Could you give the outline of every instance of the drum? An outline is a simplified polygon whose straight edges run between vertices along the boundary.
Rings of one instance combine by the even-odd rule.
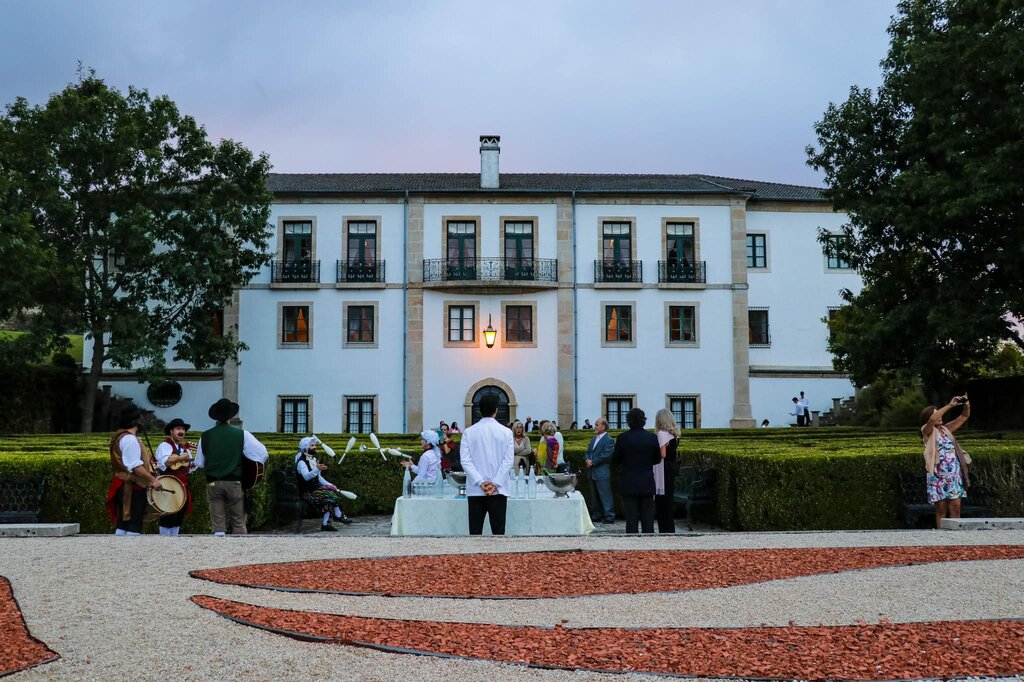
[[[177,513],[185,506],[187,498],[187,492],[181,481],[173,475],[163,475],[155,479],[163,486],[163,490],[147,489],[147,499],[150,506],[150,511],[162,516]]]

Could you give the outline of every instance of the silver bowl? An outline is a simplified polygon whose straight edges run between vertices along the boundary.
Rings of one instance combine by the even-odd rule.
[[[546,487],[550,490],[555,493],[555,497],[568,497],[575,489],[577,482],[577,475],[574,473],[555,473],[551,474],[545,474],[541,477]]]
[[[466,498],[466,488],[467,476],[465,472],[450,471],[448,475],[449,480],[459,487],[457,497]]]

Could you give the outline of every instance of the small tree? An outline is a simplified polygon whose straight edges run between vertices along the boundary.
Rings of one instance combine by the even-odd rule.
[[[891,46],[883,65],[883,84],[875,91],[854,87],[845,103],[830,105],[816,128],[818,148],[808,147],[809,165],[825,172],[828,194],[836,209],[847,212],[845,256],[862,274],[865,288],[856,296],[846,291],[847,303],[833,326],[836,366],[850,372],[858,386],[870,383],[881,370],[907,368],[922,378],[931,395],[959,387],[1005,338],[1024,349],[1024,339],[1012,321],[1024,312],[1024,250],[1020,241],[1024,215],[1024,90],[1024,12],[1019,3],[1008,0],[901,0],[890,26]]]
[[[36,308],[35,333],[53,338],[70,330],[82,330],[94,342],[82,402],[82,431],[90,431],[99,377],[106,362],[122,368],[138,367],[150,381],[163,377],[169,347],[175,360],[186,360],[198,368],[221,364],[246,347],[228,330],[214,332],[213,318],[230,300],[234,289],[247,283],[271,257],[267,252],[271,195],[266,188],[269,160],[228,139],[211,144],[204,129],[166,97],[151,98],[145,90],[130,87],[126,95],[108,86],[91,71],[80,72],[78,80],[50,98],[45,106],[32,107],[21,97],[8,107],[0,132],[0,164],[10,171],[18,188],[18,205],[28,209],[41,249],[55,255],[44,275],[32,281],[31,304]]]

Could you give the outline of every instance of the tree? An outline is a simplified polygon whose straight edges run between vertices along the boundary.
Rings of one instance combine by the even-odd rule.
[[[858,386],[872,382],[880,370],[907,368],[922,378],[931,395],[961,385],[1004,339],[1024,348],[1024,339],[1015,323],[1024,313],[1024,247],[1021,242],[1024,219],[1024,7],[1011,0],[902,0],[890,25],[891,47],[882,64],[882,85],[875,91],[854,86],[844,104],[830,104],[815,128],[819,146],[807,148],[810,166],[823,171],[834,208],[849,215],[842,251],[863,276],[864,288],[857,296],[844,291],[845,304],[832,327],[836,368],[850,372]],[[833,252],[837,244],[820,235],[823,245]]]
[[[108,86],[91,71],[80,72],[78,80],[50,98],[45,106],[31,107],[23,97],[10,104],[0,127],[0,166],[9,170],[18,189],[18,205],[28,211],[41,251],[54,254],[44,276],[33,280],[31,294],[35,335],[55,338],[67,331],[83,331],[94,342],[82,402],[82,430],[90,431],[98,381],[105,362],[121,368],[138,367],[146,379],[159,380],[165,373],[167,352],[200,368],[223,363],[246,347],[227,330],[218,335],[211,321],[230,300],[234,288],[246,284],[268,260],[270,194],[265,186],[270,165],[266,155],[256,156],[235,141],[209,142],[204,129],[190,116],[182,115],[168,97],[151,98],[146,90],[131,87],[126,94]]]

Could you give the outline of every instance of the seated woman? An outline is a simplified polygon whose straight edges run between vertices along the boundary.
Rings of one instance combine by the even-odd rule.
[[[319,509],[323,515],[321,531],[334,531],[338,530],[330,523],[331,512],[344,524],[351,524],[351,519],[339,508],[343,498],[337,487],[326,480],[321,473],[327,469],[326,465],[318,462],[315,458],[317,446],[320,442],[316,436],[302,438],[299,443],[299,452],[295,455],[296,471],[301,496],[310,505]]]
[[[423,451],[417,465],[409,460],[402,461],[402,465],[410,469],[416,475],[416,479],[428,482],[435,482],[441,471],[441,456],[440,441],[437,431],[426,430],[421,433],[421,447]]]

